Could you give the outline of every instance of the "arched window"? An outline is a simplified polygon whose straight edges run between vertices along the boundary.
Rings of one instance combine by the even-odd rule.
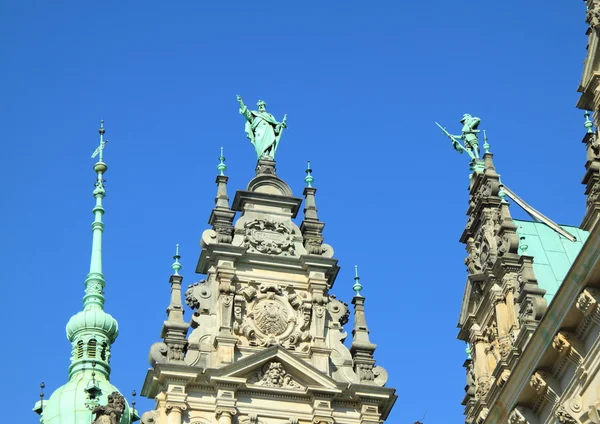
[[[96,356],[96,349],[97,343],[95,339],[91,339],[88,343],[88,358],[95,358]]]
[[[83,356],[83,346],[84,344],[82,340],[77,341],[76,356],[77,359],[81,359]]]

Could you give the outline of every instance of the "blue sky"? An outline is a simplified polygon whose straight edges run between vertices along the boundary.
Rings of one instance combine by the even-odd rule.
[[[458,1],[198,2],[115,1],[91,2],[22,0],[0,4],[0,119],[3,139],[0,279],[3,289],[0,305],[5,312],[2,397],[12,399],[13,422],[38,422],[31,410],[44,379],[47,395],[66,381],[70,348],[63,327],[80,306],[90,256],[94,174],[89,156],[97,144],[98,120],[105,119],[109,143],[104,157],[108,164],[105,243],[106,309],[120,321],[121,333],[113,349],[113,382],[125,394],[141,388],[147,368],[147,349],[158,339],[169,298],[169,276],[175,242],[181,245],[184,285],[201,279],[193,273],[200,252],[199,240],[213,205],[217,159],[221,145],[227,158],[230,197],[253,176],[255,157],[244,131],[234,95],[241,94],[249,106],[262,97],[277,119],[287,112],[289,126],[278,152],[278,173],[301,196],[305,161],[312,160],[320,219],[326,222],[325,239],[333,246],[342,268],[333,292],[349,302],[354,263],[360,268],[372,341],[378,344],[376,359],[390,374],[389,386],[396,387],[399,398],[388,422],[411,423],[426,415],[425,424],[462,422],[464,345],[456,340],[456,325],[465,282],[464,247],[457,241],[466,223],[468,159],[455,153],[433,122],[438,121],[456,133],[463,112],[481,116],[503,182],[541,212],[560,223],[579,225],[583,215],[584,131],[582,113],[574,107],[586,47],[584,2],[552,2],[551,7],[514,0],[500,2]],[[138,398],[140,410],[151,409],[152,402]]]

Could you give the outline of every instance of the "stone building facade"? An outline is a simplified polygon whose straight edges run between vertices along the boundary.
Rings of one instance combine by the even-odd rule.
[[[374,360],[375,344],[371,343],[365,317],[365,298],[360,295],[360,284],[353,299],[354,311],[351,347],[345,347],[345,327],[350,318],[349,306],[334,296],[332,290],[339,268],[331,247],[323,242],[324,223],[319,220],[315,200],[316,189],[309,182],[304,191],[304,217],[299,227],[292,220],[300,210],[302,199],[294,197],[289,186],[277,176],[273,159],[260,159],[254,176],[245,190],[238,190],[230,206],[227,190],[228,176],[217,176],[217,196],[209,220],[210,227],[201,236],[201,252],[195,272],[206,277],[184,289],[177,268],[171,278],[171,298],[160,340],[151,347],[149,357],[152,368],[148,371],[141,394],[156,400],[156,409],[142,414],[141,423],[180,424],[233,424],[331,424],[336,423],[377,424],[386,419],[396,399],[395,390],[385,387],[387,373]],[[183,300],[194,313],[188,322],[183,319]]]
[[[470,196],[467,225],[460,240],[466,245],[468,278],[459,320],[459,338],[468,343],[468,357],[464,364],[466,371],[465,400],[465,423],[555,424],[600,424],[600,228],[597,223],[600,209],[600,152],[597,129],[600,122],[600,57],[599,42],[600,4],[599,0],[587,0],[588,47],[583,76],[579,90],[582,94],[577,106],[581,109],[593,111],[593,122],[586,119],[586,132],[583,140],[587,150],[586,172],[583,179],[587,200],[583,221],[579,227],[558,226],[544,221],[519,221],[511,217],[507,195],[510,191],[503,186],[494,165],[492,153],[484,154],[481,172],[475,172],[470,181]]]

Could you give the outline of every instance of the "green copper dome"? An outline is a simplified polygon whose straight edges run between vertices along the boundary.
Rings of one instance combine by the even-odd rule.
[[[118,391],[112,384],[105,379],[103,375],[98,374],[92,379],[92,371],[90,370],[78,374],[66,384],[54,391],[48,401],[44,402],[43,420],[43,424],[90,424],[93,420],[94,415],[92,411],[96,405],[106,405],[110,394]],[[131,424],[133,412],[126,401],[124,403],[124,411],[121,417],[120,424]],[[90,391],[85,390],[93,383],[100,390],[94,400],[90,398]]]
[[[76,336],[83,331],[88,332],[91,330],[101,332],[112,344],[118,336],[118,322],[109,314],[100,309],[93,309],[84,310],[71,317],[66,327],[67,338],[71,342],[75,341]]]

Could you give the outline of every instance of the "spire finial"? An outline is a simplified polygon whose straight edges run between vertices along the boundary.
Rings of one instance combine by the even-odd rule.
[[[363,287],[362,286],[360,283],[360,279],[358,271],[358,267],[359,266],[355,265],[355,275],[354,280],[355,282],[353,286],[353,290],[355,291],[356,295],[362,297],[360,293]]]
[[[585,111],[584,116],[586,120],[585,121],[584,126],[587,130],[587,133],[593,133],[593,128],[594,124],[593,123],[589,118],[590,118],[590,114],[589,111]]]
[[[98,131],[100,135],[100,141],[99,145],[94,151],[91,157],[92,158],[96,158],[94,157],[99,156],[98,162],[103,162],[103,151],[108,140],[104,140],[105,129],[104,128],[104,120],[100,120],[100,127]]]
[[[135,400],[137,395],[136,390],[133,390],[132,393],[132,398],[131,405],[133,410],[135,410],[136,401]]]
[[[483,133],[483,138],[484,142],[483,146],[484,150],[484,153],[489,153],[490,146],[488,142],[488,139],[486,134],[486,130],[484,128]]]
[[[182,267],[183,266],[179,263],[179,259],[182,257],[179,254],[179,244],[176,244],[176,252],[173,258],[175,261],[171,266],[174,272],[174,275],[179,275],[179,271]]]
[[[220,173],[221,176],[225,176],[224,172],[227,168],[226,164],[225,163],[225,158],[223,152],[224,150],[222,146],[220,149],[220,155],[219,159],[220,163],[218,164],[217,169]]]
[[[310,161],[311,160],[307,161],[307,167],[306,171],[305,171],[307,175],[304,179],[307,185],[307,187],[312,187],[312,183],[314,180],[314,179],[311,174],[312,173],[311,164],[310,166]]]

